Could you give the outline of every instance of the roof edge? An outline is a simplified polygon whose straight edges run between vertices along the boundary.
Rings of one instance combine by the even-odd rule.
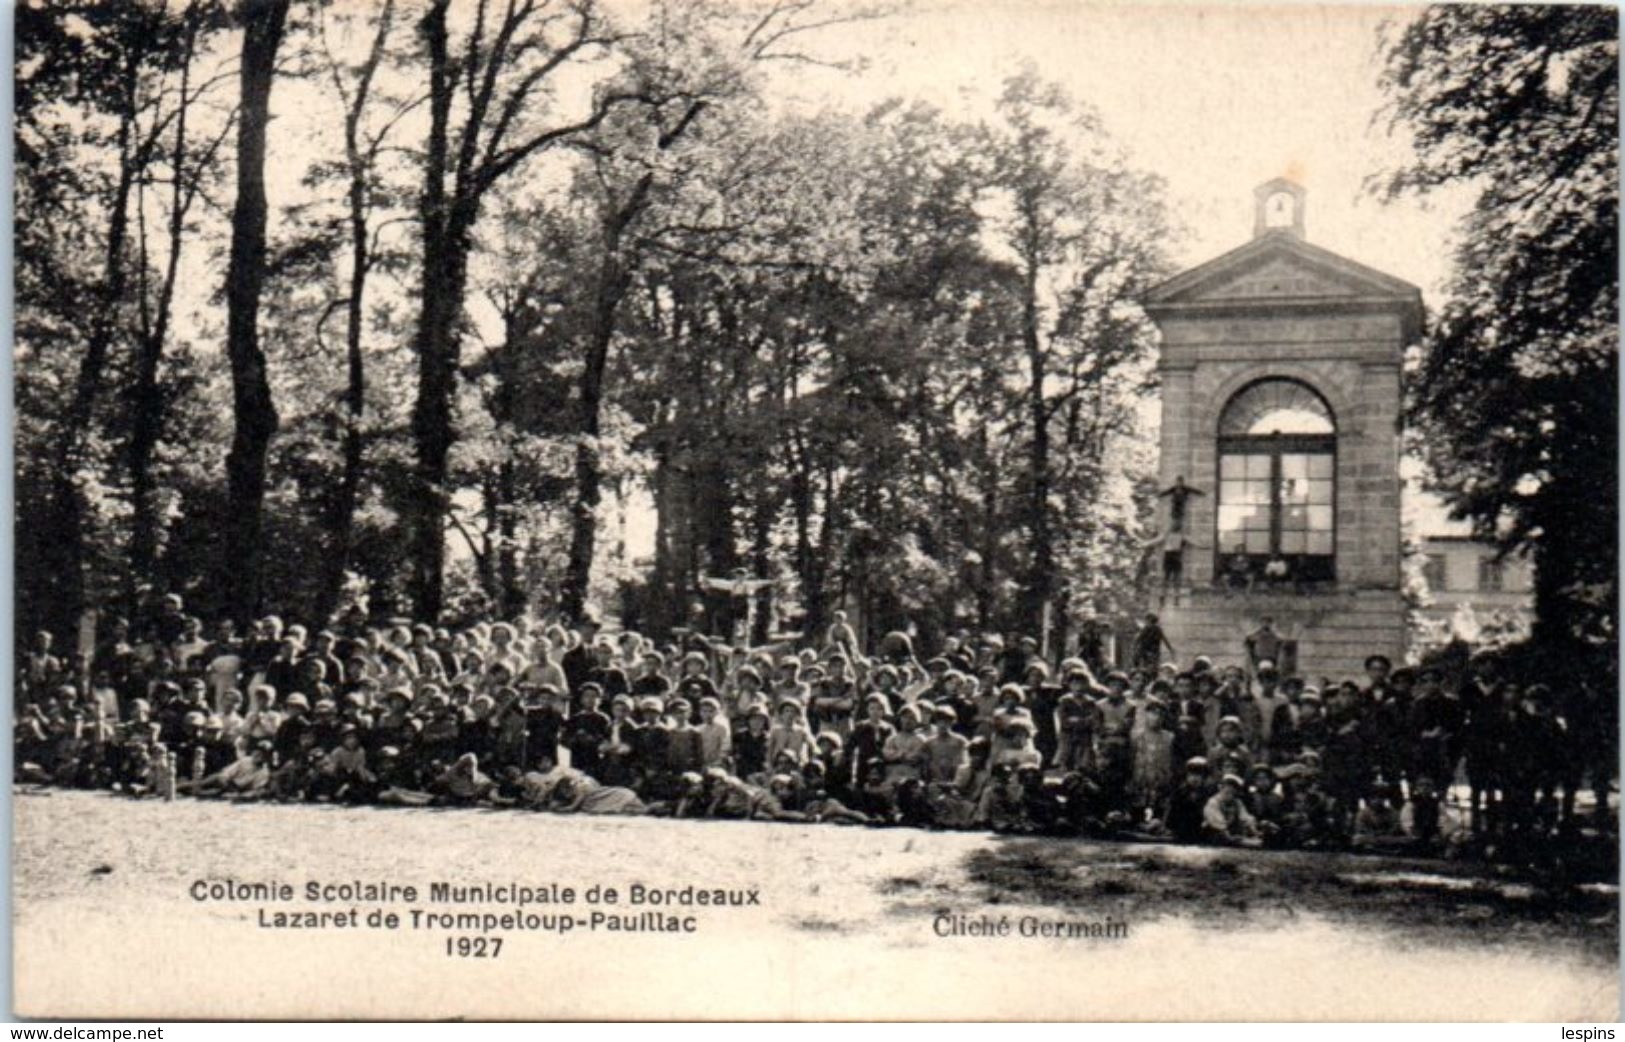
[[[1227,271],[1268,253],[1279,252],[1294,255],[1309,263],[1328,267],[1339,273],[1380,287],[1396,298],[1414,297],[1420,306],[1421,289],[1413,284],[1282,231],[1272,231],[1185,271],[1151,288],[1144,297],[1147,305],[1176,302],[1178,296],[1208,282]],[[1279,303],[1282,298],[1266,298],[1272,303]]]

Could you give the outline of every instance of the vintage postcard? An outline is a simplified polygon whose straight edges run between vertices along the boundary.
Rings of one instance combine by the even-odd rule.
[[[795,0],[20,0],[15,7],[13,975],[17,1016],[50,1019],[1614,1021],[1620,1015],[1618,805],[1618,19],[1612,7]]]

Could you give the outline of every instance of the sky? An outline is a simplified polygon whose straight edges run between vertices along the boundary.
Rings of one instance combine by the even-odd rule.
[[[1244,243],[1252,233],[1252,188],[1276,176],[1291,176],[1307,188],[1306,227],[1308,240],[1414,283],[1434,302],[1446,277],[1452,228],[1470,200],[1462,194],[1384,204],[1364,189],[1365,179],[1405,161],[1408,149],[1374,118],[1385,101],[1377,83],[1379,29],[1387,19],[1405,20],[1416,8],[1380,6],[1136,4],[1088,4],[1058,0],[916,0],[903,11],[871,22],[834,29],[818,44],[825,54],[858,55],[869,63],[863,74],[849,76],[798,67],[799,76],[778,88],[801,103],[861,105],[893,95],[927,100],[954,114],[980,116],[1002,81],[1026,63],[1098,110],[1108,131],[1138,167],[1166,178],[1173,217],[1186,231],[1170,251],[1182,267],[1192,266]]]

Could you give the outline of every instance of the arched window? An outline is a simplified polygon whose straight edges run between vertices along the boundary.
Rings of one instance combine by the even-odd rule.
[[[1335,484],[1336,426],[1329,406],[1310,386],[1295,380],[1271,377],[1246,386],[1228,401],[1218,423],[1219,476],[1216,555],[1219,574],[1232,583],[1275,582],[1325,582],[1335,578]]]

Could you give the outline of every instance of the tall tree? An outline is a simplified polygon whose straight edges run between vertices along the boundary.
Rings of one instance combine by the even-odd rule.
[[[243,29],[239,76],[239,115],[236,158],[236,191],[227,279],[227,353],[232,372],[234,433],[227,459],[227,516],[220,584],[234,617],[243,623],[260,608],[264,494],[267,481],[266,454],[280,422],[271,393],[265,354],[260,345],[258,323],[265,269],[267,206],[265,171],[270,102],[278,54],[289,14],[290,0],[242,0],[237,13]]]
[[[578,618],[585,608],[595,552],[603,472],[600,446],[605,382],[611,345],[615,337],[620,309],[642,256],[634,231],[650,203],[657,179],[658,165],[645,159],[630,180],[600,168],[596,179],[602,190],[595,239],[600,245],[590,283],[592,288],[581,345],[583,366],[577,393],[578,418],[575,468],[576,490],[572,514],[572,535],[559,608],[568,618]],[[667,151],[681,139],[706,106],[706,99],[692,96],[679,103],[663,121],[659,114],[663,106],[650,107],[654,150]]]
[[[676,193],[692,173],[680,147],[697,135],[702,118],[750,96],[750,67],[778,62],[830,64],[798,49],[806,34],[874,16],[867,8],[825,18],[817,0],[776,0],[759,15],[752,11],[742,19],[724,4],[680,4],[664,0],[651,8],[650,31],[627,40],[628,65],[619,90],[644,104],[613,127],[619,141],[593,148],[600,220],[594,240],[600,247],[583,341],[583,370],[579,380],[575,499],[569,555],[560,598],[561,612],[578,618],[586,606],[596,549],[603,472],[599,445],[611,347],[617,332],[621,307],[651,244],[664,230],[643,227],[659,195]]]
[[[422,95],[395,104],[387,118],[377,126],[368,125],[377,103],[377,80],[389,51],[396,13],[395,0],[387,0],[372,14],[373,32],[363,59],[349,70],[330,47],[325,16],[318,26],[328,77],[343,106],[343,179],[345,186],[345,227],[348,240],[349,266],[346,295],[334,304],[344,315],[345,372],[342,470],[338,485],[327,506],[325,519],[330,539],[319,601],[319,615],[329,616],[339,600],[354,552],[356,517],[365,472],[367,379],[365,340],[368,282],[377,261],[373,240],[378,231],[375,213],[378,207],[380,157],[395,126],[422,101]]]
[[[418,27],[427,55],[429,120],[418,209],[422,242],[420,300],[414,344],[418,362],[418,388],[412,419],[418,484],[411,521],[412,591],[419,615],[437,618],[444,598],[445,527],[450,497],[448,460],[455,437],[454,411],[461,360],[463,310],[475,230],[487,194],[528,160],[599,125],[616,106],[635,99],[622,91],[597,90],[586,112],[575,119],[542,119],[535,112],[550,112],[555,82],[620,38],[593,0],[577,0],[565,6],[545,0],[475,0],[471,27],[456,47],[451,26],[452,0],[432,0]]]
[[[24,540],[49,533],[18,556],[20,586],[39,594],[20,601],[52,625],[64,626],[85,603],[89,486],[98,467],[94,450],[101,428],[96,415],[117,369],[119,347],[128,342],[139,258],[130,234],[138,191],[162,160],[176,118],[197,96],[182,86],[178,93],[172,78],[192,60],[192,5],[184,17],[164,4],[140,0],[123,4],[23,4],[17,10],[18,52],[16,131],[19,212],[28,215],[17,227],[19,330],[33,347],[67,339],[77,348],[77,362],[64,399],[53,403],[53,449],[46,470],[42,523],[22,528]],[[87,155],[111,153],[110,176],[101,178]],[[70,254],[81,250],[97,256],[94,274]]]
[[[1618,13],[1608,7],[1434,6],[1390,32],[1381,80],[1392,125],[1410,136],[1414,157],[1374,184],[1386,196],[1458,186],[1477,196],[1460,232],[1447,298],[1427,334],[1408,384],[1410,423],[1449,506],[1504,551],[1529,550],[1536,566],[1536,642],[1566,661],[1575,650],[1617,648],[1618,130]]]
[[[1166,233],[1157,180],[1132,173],[1111,155],[1095,114],[1028,69],[1008,80],[997,103],[998,121],[987,128],[988,187],[1002,214],[994,226],[1020,278],[1020,341],[1026,370],[1022,381],[1026,427],[1023,522],[1027,535],[1024,626],[1036,633],[1060,594],[1062,538],[1057,527],[1057,422],[1071,421],[1092,390],[1150,349],[1149,326],[1130,303],[1164,268],[1159,246]],[[1085,448],[1074,440],[1067,450]]]
[[[168,191],[156,184],[150,186],[154,194],[164,194],[161,246],[150,246],[146,200],[151,174],[138,185],[137,226],[135,365],[127,395],[130,423],[126,460],[130,486],[131,528],[125,597],[130,610],[136,610],[140,584],[150,581],[158,553],[161,523],[153,461],[164,432],[168,390],[161,385],[160,372],[170,335],[182,254],[188,236],[189,215],[201,192],[218,171],[216,160],[235,123],[234,116],[228,117],[217,130],[198,133],[195,111],[214,80],[196,75],[193,66],[209,30],[216,27],[220,12],[214,4],[192,0],[178,13],[178,83],[166,155]]]

